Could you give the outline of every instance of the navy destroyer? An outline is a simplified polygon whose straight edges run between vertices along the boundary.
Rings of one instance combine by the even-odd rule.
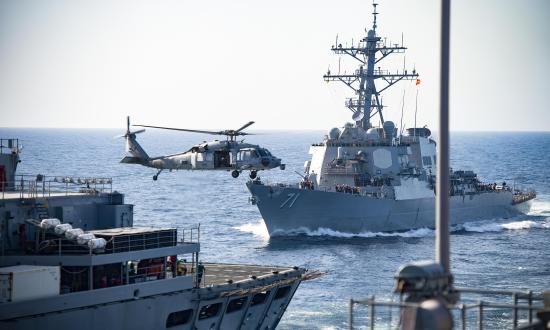
[[[399,231],[434,226],[435,208],[436,142],[432,139],[430,129],[425,127],[399,128],[391,121],[384,120],[381,94],[400,81],[410,81],[420,83],[418,71],[405,69],[392,71],[381,68],[381,62],[389,56],[404,53],[406,49],[403,44],[388,44],[385,39],[377,35],[377,12],[375,7],[372,27],[358,44],[349,46],[336,43],[331,49],[335,54],[349,56],[359,62],[359,67],[352,73],[328,72],[323,76],[326,81],[339,81],[352,89],[356,96],[346,100],[345,105],[352,113],[353,123],[346,123],[342,128],[332,128],[321,142],[311,145],[310,149],[311,159],[305,163],[305,173],[301,182],[294,184],[267,184],[258,179],[247,182],[247,186],[252,196],[249,200],[258,207],[270,235],[317,230],[322,228],[351,233],[391,231]],[[482,183],[473,171],[450,170],[451,222],[457,224],[478,219],[512,216],[529,209],[529,202],[536,194],[532,191],[521,191],[509,183]],[[379,118],[381,128],[372,125],[375,118]]]
[[[133,225],[133,205],[125,202],[122,194],[112,190],[112,180],[108,178],[77,177],[36,175],[30,176],[15,174],[21,149],[18,139],[1,139],[0,144],[0,329],[63,329],[76,327],[84,329],[272,329],[276,327],[301,281],[318,276],[299,267],[259,266],[250,265],[203,263],[200,257],[200,227],[183,231],[171,228],[138,227]]]

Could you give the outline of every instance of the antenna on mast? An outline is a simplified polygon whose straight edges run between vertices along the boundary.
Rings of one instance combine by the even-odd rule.
[[[413,141],[416,141],[416,136],[417,118],[418,100],[418,87],[416,91],[415,109],[414,123],[413,136]]]
[[[395,84],[400,81],[407,80],[414,80],[418,78],[418,73],[414,70],[410,72],[405,69],[406,61],[404,58],[402,71],[392,72],[388,70],[382,70],[378,63],[390,55],[403,54],[407,49],[398,43],[394,44],[391,43],[387,44],[387,39],[380,37],[376,35],[377,21],[377,3],[373,1],[373,22],[372,29],[368,30],[367,36],[359,40],[359,44],[355,45],[353,40],[349,48],[347,43],[343,46],[332,47],[332,51],[336,54],[349,56],[360,63],[359,68],[349,75],[344,68],[344,74],[341,73],[341,62],[338,63],[338,73],[328,73],[322,77],[327,81],[337,81],[342,82],[348,87],[352,89],[357,98],[346,100],[345,106],[350,109],[353,113],[360,112],[364,114],[361,120],[356,120],[356,125],[366,130],[373,127],[371,121],[376,114],[380,117],[380,122],[384,123],[383,112],[383,107],[380,102],[382,93]],[[356,118],[360,118],[358,114]]]
[[[377,22],[376,15],[378,15],[377,8],[378,3],[377,5],[377,3],[373,2],[373,7],[374,9],[372,15],[373,13],[373,30],[375,31],[377,27]]]
[[[400,139],[401,139],[403,132],[403,118],[404,110],[405,98],[405,94],[406,90],[404,89],[403,89],[402,106],[401,112],[400,129]]]

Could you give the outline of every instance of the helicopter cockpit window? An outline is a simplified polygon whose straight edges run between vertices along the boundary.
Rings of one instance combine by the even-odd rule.
[[[265,149],[258,149],[258,151],[260,155],[260,156],[265,157],[269,155],[267,154]]]
[[[242,150],[238,152],[237,156],[237,160],[240,161],[247,161],[253,158],[257,158],[258,156],[256,150]]]

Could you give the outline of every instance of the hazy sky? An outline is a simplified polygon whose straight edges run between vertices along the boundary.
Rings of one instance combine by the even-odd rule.
[[[123,127],[126,114],[132,115],[134,123],[192,128],[235,128],[250,120],[256,121],[255,129],[327,129],[350,121],[351,112],[344,107],[344,99],[353,95],[343,84],[323,82],[322,76],[330,66],[332,72],[337,70],[339,58],[329,50],[338,33],[340,43],[357,41],[372,24],[370,0],[331,1],[305,0],[168,1],[104,0],[94,1],[0,0],[0,127]],[[452,10],[451,129],[456,130],[550,130],[550,0],[454,0]],[[409,68],[415,66],[421,77],[418,124],[435,127],[438,95],[439,1],[380,0],[378,33],[393,41],[401,40],[402,31],[408,50],[405,61]],[[386,108],[385,117],[399,123],[402,95],[405,90],[405,124],[413,125],[415,85],[411,81],[395,85],[383,98]],[[392,68],[401,68],[404,59],[398,56],[386,63]],[[352,60],[342,56],[342,68],[351,68]]]

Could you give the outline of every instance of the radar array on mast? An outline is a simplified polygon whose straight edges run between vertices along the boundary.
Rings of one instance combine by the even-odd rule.
[[[341,73],[334,74],[329,71],[323,77],[327,82],[332,81],[338,81],[342,82],[356,92],[357,97],[348,99],[345,104],[354,114],[352,118],[356,121],[356,125],[361,127],[366,130],[372,126],[370,120],[374,115],[379,114],[381,123],[384,123],[383,112],[382,114],[383,107],[380,96],[381,93],[401,80],[413,80],[418,78],[418,74],[414,68],[411,73],[405,69],[391,73],[389,70],[384,70],[379,67],[375,70],[375,65],[392,53],[404,53],[407,48],[403,46],[403,42],[399,44],[387,45],[385,41],[380,37],[376,35],[376,16],[379,14],[376,9],[377,4],[373,2],[373,24],[372,29],[367,32],[367,36],[360,41],[357,46],[351,45],[351,47],[343,46],[340,44],[333,45],[331,49],[335,54],[347,54],[361,63],[358,69],[352,74]],[[376,78],[384,81],[385,85],[378,90],[375,83]],[[380,57],[376,58],[377,53],[380,53]]]

